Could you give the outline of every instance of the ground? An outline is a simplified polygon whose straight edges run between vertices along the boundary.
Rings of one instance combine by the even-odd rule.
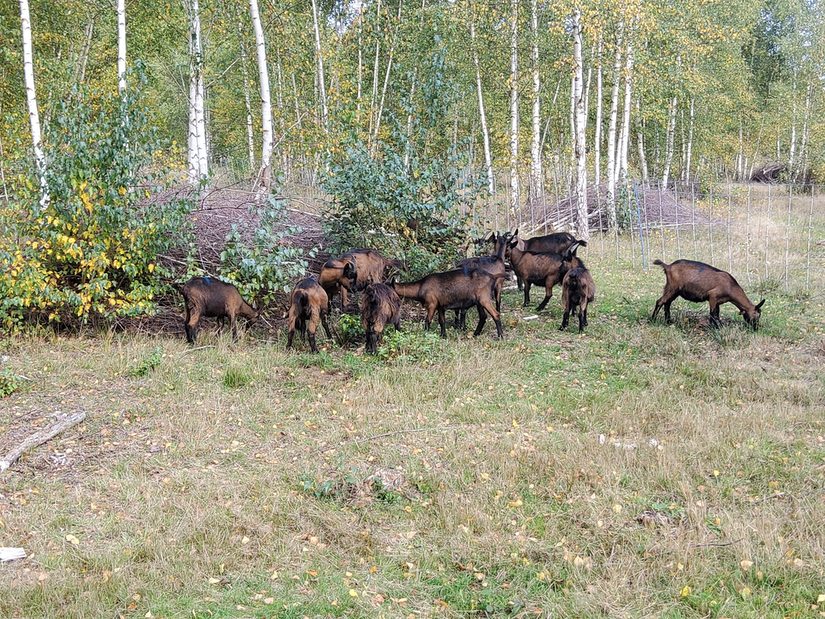
[[[760,332],[751,333],[731,305],[723,306],[724,327],[709,330],[704,306],[675,302],[675,326],[647,321],[664,279],[660,271],[616,267],[594,273],[599,291],[585,335],[557,330],[562,315],[557,299],[534,321],[515,290],[505,294],[505,340],[496,341],[491,323],[480,338],[426,336],[412,319],[400,336],[389,334],[381,358],[367,358],[354,342],[344,349],[323,339],[321,355],[284,351],[284,333],[253,330],[237,345],[206,330],[194,349],[179,334],[101,333],[51,339],[19,338],[2,344],[8,367],[29,380],[0,403],[0,451],[56,410],[87,410],[86,422],[33,451],[0,477],[0,546],[24,546],[30,558],[0,567],[0,617],[411,617],[522,616],[810,617],[825,614],[825,307],[820,293],[768,291]],[[338,322],[344,337],[352,326]]]

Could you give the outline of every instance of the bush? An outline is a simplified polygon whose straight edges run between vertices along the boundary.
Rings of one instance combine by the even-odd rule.
[[[4,398],[11,395],[17,391],[20,385],[20,382],[17,376],[8,368],[0,369],[0,398]]]
[[[132,377],[144,377],[146,376],[161,364],[163,356],[163,349],[159,346],[154,348],[152,352],[141,360],[131,368],[128,370],[128,375]]]
[[[137,99],[131,94],[123,101],[115,94],[79,91],[59,102],[45,133],[44,146],[47,157],[45,184],[49,200],[43,200],[35,173],[16,179],[10,207],[0,211],[0,323],[9,330],[34,322],[65,323],[86,322],[90,319],[139,315],[152,310],[154,296],[164,288],[161,280],[164,270],[157,262],[157,257],[185,237],[188,204],[183,201],[158,204],[149,199],[159,188],[159,175],[152,172],[160,146]],[[133,80],[132,92],[141,92],[141,80]]]

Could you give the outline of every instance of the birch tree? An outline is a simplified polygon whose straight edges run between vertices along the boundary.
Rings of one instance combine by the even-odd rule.
[[[40,202],[42,208],[49,204],[49,196],[46,178],[46,159],[42,148],[40,120],[35,88],[33,61],[31,21],[28,0],[20,0],[20,7],[23,53],[24,76],[27,106],[36,168],[41,191],[41,197]]]
[[[511,186],[510,207],[513,215],[517,217],[520,200],[520,182],[518,165],[519,151],[519,111],[518,106],[519,102],[518,83],[518,16],[519,0],[511,0],[511,63],[510,86],[510,148],[511,152],[510,163],[510,182]]]
[[[199,185],[208,175],[208,160],[206,144],[206,127],[204,111],[204,95],[203,60],[199,6],[198,0],[189,0],[187,7],[189,15],[190,43],[189,105],[188,142],[188,158],[189,180],[192,185]]]
[[[533,92],[531,158],[529,194],[529,200],[531,207],[541,203],[543,196],[543,176],[541,150],[541,114],[540,93],[541,89],[539,57],[538,6],[537,0],[531,0],[531,37],[532,47],[531,51]]]
[[[601,181],[601,153],[602,131],[603,97],[603,81],[602,58],[602,38],[600,34],[597,46],[596,65],[597,63],[596,80],[596,111],[594,141],[594,162],[595,166],[594,173],[594,182],[598,188]]]
[[[251,101],[251,90],[248,72],[248,58],[243,33],[242,23],[240,19],[238,21],[238,29],[240,53],[240,58],[242,73],[246,119],[247,154],[249,165],[249,172],[254,173],[255,166],[254,139],[253,121]]]
[[[687,142],[685,152],[685,159],[683,173],[683,179],[685,182],[689,182],[690,178],[693,142],[694,122],[694,109],[695,101],[694,97],[691,97],[689,105],[688,131],[687,136]]]
[[[574,80],[573,84],[575,107],[575,147],[576,169],[576,186],[575,190],[577,222],[576,226],[578,238],[589,241],[589,227],[587,207],[587,179],[585,142],[586,128],[586,119],[583,86],[584,79],[582,49],[582,34],[581,13],[579,8],[575,8],[572,17],[573,34]]]
[[[329,114],[328,110],[324,71],[324,65],[321,44],[320,30],[318,20],[318,12],[316,0],[312,0],[312,9],[315,44],[315,51],[317,67],[317,79],[319,91],[322,115],[322,124],[325,132],[329,132],[329,125],[328,118]]]
[[[668,120],[666,132],[665,149],[665,156],[662,177],[662,186],[666,188],[670,179],[670,170],[674,152],[674,148],[676,121],[678,100],[675,94],[669,102],[668,111]]]
[[[608,157],[607,164],[607,194],[606,198],[608,225],[608,229],[614,229],[617,225],[616,202],[616,173],[617,163],[616,159],[617,149],[616,139],[620,82],[621,76],[623,41],[624,23],[619,22],[616,39],[610,114],[607,144],[607,153]]]
[[[476,84],[483,146],[487,182],[489,194],[492,196],[495,192],[490,139],[482,87],[480,67],[475,31],[474,15],[471,14],[470,23],[471,46],[475,71]]]
[[[126,19],[125,0],[117,0],[117,5],[118,45],[117,65],[118,73],[118,91],[122,98],[125,94],[126,90]]]
[[[257,0],[250,0],[250,15],[252,20],[256,43],[256,51],[258,67],[262,113],[262,140],[261,161],[259,178],[262,187],[268,192],[271,187],[271,159],[273,148],[273,139],[272,116],[270,97],[270,88],[264,36],[259,13]]]
[[[628,157],[630,137],[630,117],[633,86],[634,51],[630,35],[627,42],[626,54],[625,75],[624,109],[620,145],[620,151],[617,156],[618,162],[618,172],[616,182],[626,185],[628,172]]]

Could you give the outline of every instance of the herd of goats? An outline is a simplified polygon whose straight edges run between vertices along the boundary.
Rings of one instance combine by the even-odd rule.
[[[338,258],[327,260],[318,275],[311,275],[297,283],[290,296],[287,348],[291,348],[296,330],[308,340],[312,352],[317,352],[316,335],[319,322],[331,339],[327,318],[335,295],[340,294],[342,312],[347,306],[349,292],[361,291],[360,308],[362,325],[366,334],[366,352],[375,354],[387,324],[399,331],[401,298],[416,300],[426,309],[425,328],[429,329],[437,312],[442,337],[446,337],[446,310],[454,310],[456,326],[464,329],[466,310],[477,307],[479,319],[474,335],[481,333],[488,316],[494,321],[499,339],[503,336],[500,317],[502,288],[509,264],[524,295],[524,306],[529,306],[531,285],[544,285],[545,296],[536,309],[542,311],[552,296],[553,286],[562,284],[563,317],[560,330],[567,328],[571,312],[577,312],[580,333],[587,325],[587,306],[595,300],[596,287],[590,272],[577,254],[578,248],[587,244],[568,233],[558,233],[522,240],[517,230],[513,233],[492,233],[475,243],[489,247],[490,255],[464,259],[452,270],[431,274],[415,282],[401,283],[386,276],[402,266],[399,261],[386,258],[373,249],[353,249]],[[701,262],[679,259],[670,265],[656,259],[653,263],[663,268],[666,278],[663,294],[657,301],[651,319],[663,308],[667,323],[671,323],[670,306],[677,296],[692,302],[709,302],[710,324],[720,326],[719,305],[728,302],[734,303],[750,328],[757,329],[764,299],[754,305],[733,277],[726,272]],[[181,287],[185,303],[185,331],[188,342],[194,343],[201,317],[216,317],[222,325],[225,318],[229,319],[233,337],[237,340],[237,318],[242,317],[254,322],[259,313],[245,302],[235,287],[211,277],[195,277]]]

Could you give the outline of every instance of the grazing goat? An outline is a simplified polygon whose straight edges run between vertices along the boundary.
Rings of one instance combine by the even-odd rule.
[[[523,250],[535,253],[546,253],[563,254],[576,240],[572,234],[565,232],[560,232],[532,238],[524,240]],[[522,290],[523,282],[521,278],[517,275],[517,285],[519,290]],[[518,228],[512,235],[513,240],[518,238]]]
[[[492,238],[495,242],[494,255],[469,258],[459,261],[456,266],[468,272],[476,269],[480,269],[496,277],[496,284],[495,295],[497,312],[501,312],[501,295],[506,273],[506,267],[504,257],[509,237],[508,233],[499,235],[493,233]],[[456,310],[456,327],[464,329],[466,320],[466,310]]]
[[[579,333],[583,332],[584,328],[588,324],[587,319],[588,304],[595,300],[595,284],[588,269],[584,265],[567,270],[564,276],[563,283],[562,304],[564,308],[563,319],[559,330],[567,329],[570,313],[577,308],[579,325]]]
[[[523,247],[523,241],[514,237],[509,243],[511,264],[515,273],[524,283],[524,308],[530,304],[530,289],[533,284],[545,286],[545,296],[542,302],[537,306],[537,311],[543,310],[552,296],[552,287],[561,282],[567,270],[584,265],[576,255],[577,248],[588,244],[584,241],[577,240],[566,249],[563,254],[551,253],[537,253],[525,251]]]
[[[293,290],[290,297],[290,305],[288,315],[288,334],[287,349],[291,348],[296,329],[300,332],[303,340],[308,332],[311,352],[317,353],[316,334],[319,321],[322,325],[327,338],[332,339],[327,321],[328,305],[328,297],[326,292],[315,277],[309,277],[300,281]]]
[[[409,283],[398,283],[393,281],[390,285],[400,297],[418,300],[426,310],[425,327],[428,331],[433,318],[437,311],[442,337],[446,337],[445,320],[445,311],[449,309],[467,309],[474,306],[478,308],[479,322],[473,335],[478,336],[482,331],[488,315],[495,321],[498,338],[503,337],[500,315],[495,306],[495,295],[496,285],[500,277],[491,275],[479,269],[467,272],[463,269],[456,269],[447,272],[431,274],[418,281]]]
[[[346,293],[361,289],[372,283],[383,282],[386,271],[391,267],[400,268],[400,262],[383,257],[379,252],[369,249],[354,249],[344,254],[340,258],[327,261],[322,268],[318,281],[327,292],[331,304],[333,296],[340,291],[342,312],[346,307],[349,301]]]
[[[664,307],[665,318],[667,323],[671,322],[670,306],[678,296],[692,302],[709,302],[710,322],[715,327],[720,326],[719,307],[722,303],[731,302],[738,308],[746,323],[757,331],[764,299],[755,305],[750,301],[741,287],[730,274],[707,264],[688,260],[677,260],[671,264],[667,264],[657,259],[654,264],[661,266],[665,272],[666,282],[662,296],[657,301],[651,319],[655,319],[660,309]]]
[[[195,343],[201,317],[216,317],[222,330],[225,317],[229,318],[234,342],[238,340],[237,323],[237,317],[241,316],[247,319],[249,324],[258,319],[258,312],[245,302],[235,286],[207,276],[191,278],[181,289],[185,304],[185,330],[187,341],[191,344]]]
[[[369,285],[365,288],[360,302],[362,325],[366,334],[366,351],[371,354],[375,354],[383,336],[384,327],[388,324],[394,324],[396,331],[400,331],[400,299],[397,293],[390,287],[382,283],[375,283]]]

